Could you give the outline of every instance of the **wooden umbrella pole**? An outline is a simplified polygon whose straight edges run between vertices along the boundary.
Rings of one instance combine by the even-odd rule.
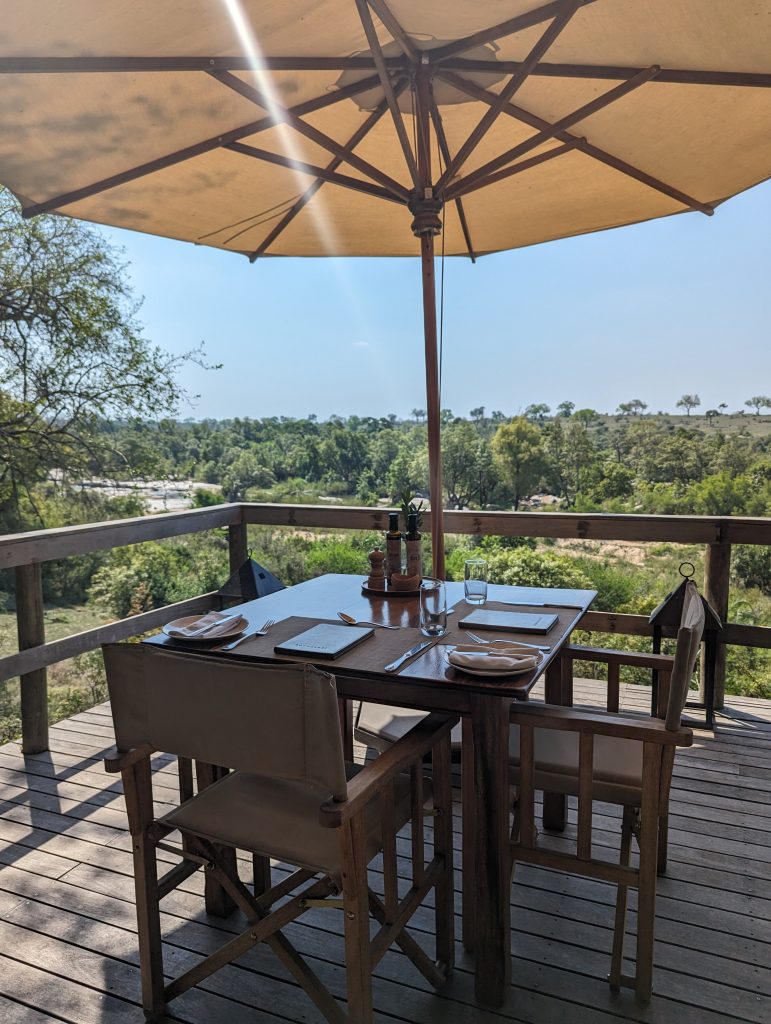
[[[445,576],[442,495],[442,469],[440,427],[440,390],[437,343],[437,324],[434,267],[434,234],[426,233],[420,235],[422,277],[426,381],[430,508],[433,566],[434,575],[443,580]]]
[[[431,164],[430,107],[429,68],[423,67],[415,75],[416,148],[420,187],[414,190],[408,206],[413,214],[412,232],[421,240],[421,256],[426,382],[430,509],[433,567],[434,576],[440,579],[445,577],[440,424],[440,380],[438,359],[436,302],[434,267],[434,237],[443,230],[440,215],[443,205],[442,200],[436,198],[432,185]]]

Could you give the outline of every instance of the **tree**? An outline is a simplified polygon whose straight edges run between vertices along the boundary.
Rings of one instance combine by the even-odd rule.
[[[546,404],[542,403],[535,403],[527,406],[524,412],[524,415],[527,419],[542,422],[549,413],[551,408]]]
[[[705,416],[707,419],[710,427],[714,427],[714,419],[720,415],[719,409],[709,409],[705,411]]]
[[[196,355],[171,356],[143,338],[136,320],[138,305],[125,282],[125,269],[116,250],[110,248],[93,228],[73,219],[45,215],[23,222],[14,197],[0,188],[0,506],[5,506],[5,527],[15,528],[24,516],[25,498],[35,509],[32,487],[51,477],[64,481],[105,471],[109,465],[120,465],[127,476],[136,468],[114,444],[114,438],[98,428],[105,419],[156,418],[175,412],[184,394],[175,377],[181,364]]]
[[[443,485],[447,495],[449,507],[462,507],[468,504],[477,482],[477,474],[474,457],[477,448],[478,434],[473,425],[467,421],[461,420],[446,427],[442,432],[442,467]]]
[[[575,403],[568,401],[563,401],[557,405],[556,410],[558,415],[565,418],[569,418],[575,409]]]
[[[417,423],[423,422],[426,418],[427,414],[425,409],[415,408],[411,412],[412,417],[413,417]]]
[[[755,414],[759,416],[761,408],[771,408],[771,397],[759,395],[751,398],[744,403],[747,407],[755,409]]]
[[[254,452],[250,451],[240,451],[222,474],[221,484],[227,500],[231,502],[244,501],[249,487],[271,487],[275,482],[275,478],[269,469],[260,463]]]
[[[537,487],[545,467],[545,462],[541,431],[524,417],[516,417],[510,423],[501,425],[496,432],[492,440],[492,447],[494,459],[503,479],[511,489],[514,509],[518,509],[522,499],[530,496]]]
[[[676,408],[685,408],[687,416],[690,416],[690,410],[697,407],[702,403],[698,394],[684,394],[676,404]]]
[[[596,410],[589,408],[575,410],[574,417],[578,422],[588,427],[600,419],[600,415]]]
[[[476,425],[479,426],[484,419],[485,413],[485,406],[481,406],[470,410],[469,414]]]
[[[641,415],[647,408],[647,403],[646,403],[639,399],[633,399],[628,402],[619,404],[617,408],[617,413],[621,415]]]

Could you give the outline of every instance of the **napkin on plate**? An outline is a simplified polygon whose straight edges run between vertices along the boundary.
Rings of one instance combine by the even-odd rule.
[[[458,645],[449,655],[448,660],[453,666],[474,671],[493,672],[526,672],[536,668],[540,660],[540,653],[516,643],[509,643],[505,641],[494,641],[488,644]]]
[[[213,611],[202,616],[185,626],[167,626],[164,630],[168,636],[185,639],[209,626],[212,626],[203,635],[206,639],[215,638],[223,633],[232,631],[240,616]],[[214,625],[219,622],[220,626]]]

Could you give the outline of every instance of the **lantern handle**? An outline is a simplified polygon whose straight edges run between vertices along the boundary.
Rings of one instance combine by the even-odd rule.
[[[691,579],[695,574],[695,565],[689,561],[683,561],[679,567],[679,574],[685,579]],[[688,570],[690,567],[690,573]]]

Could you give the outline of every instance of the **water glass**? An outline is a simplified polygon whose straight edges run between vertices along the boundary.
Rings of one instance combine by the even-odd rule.
[[[420,631],[424,636],[433,637],[442,636],[446,631],[447,616],[445,588],[441,580],[430,578],[425,578],[421,581],[420,590]]]
[[[487,598],[488,576],[488,564],[485,560],[477,559],[465,560],[464,569],[464,586],[466,603],[473,605],[483,605]]]

